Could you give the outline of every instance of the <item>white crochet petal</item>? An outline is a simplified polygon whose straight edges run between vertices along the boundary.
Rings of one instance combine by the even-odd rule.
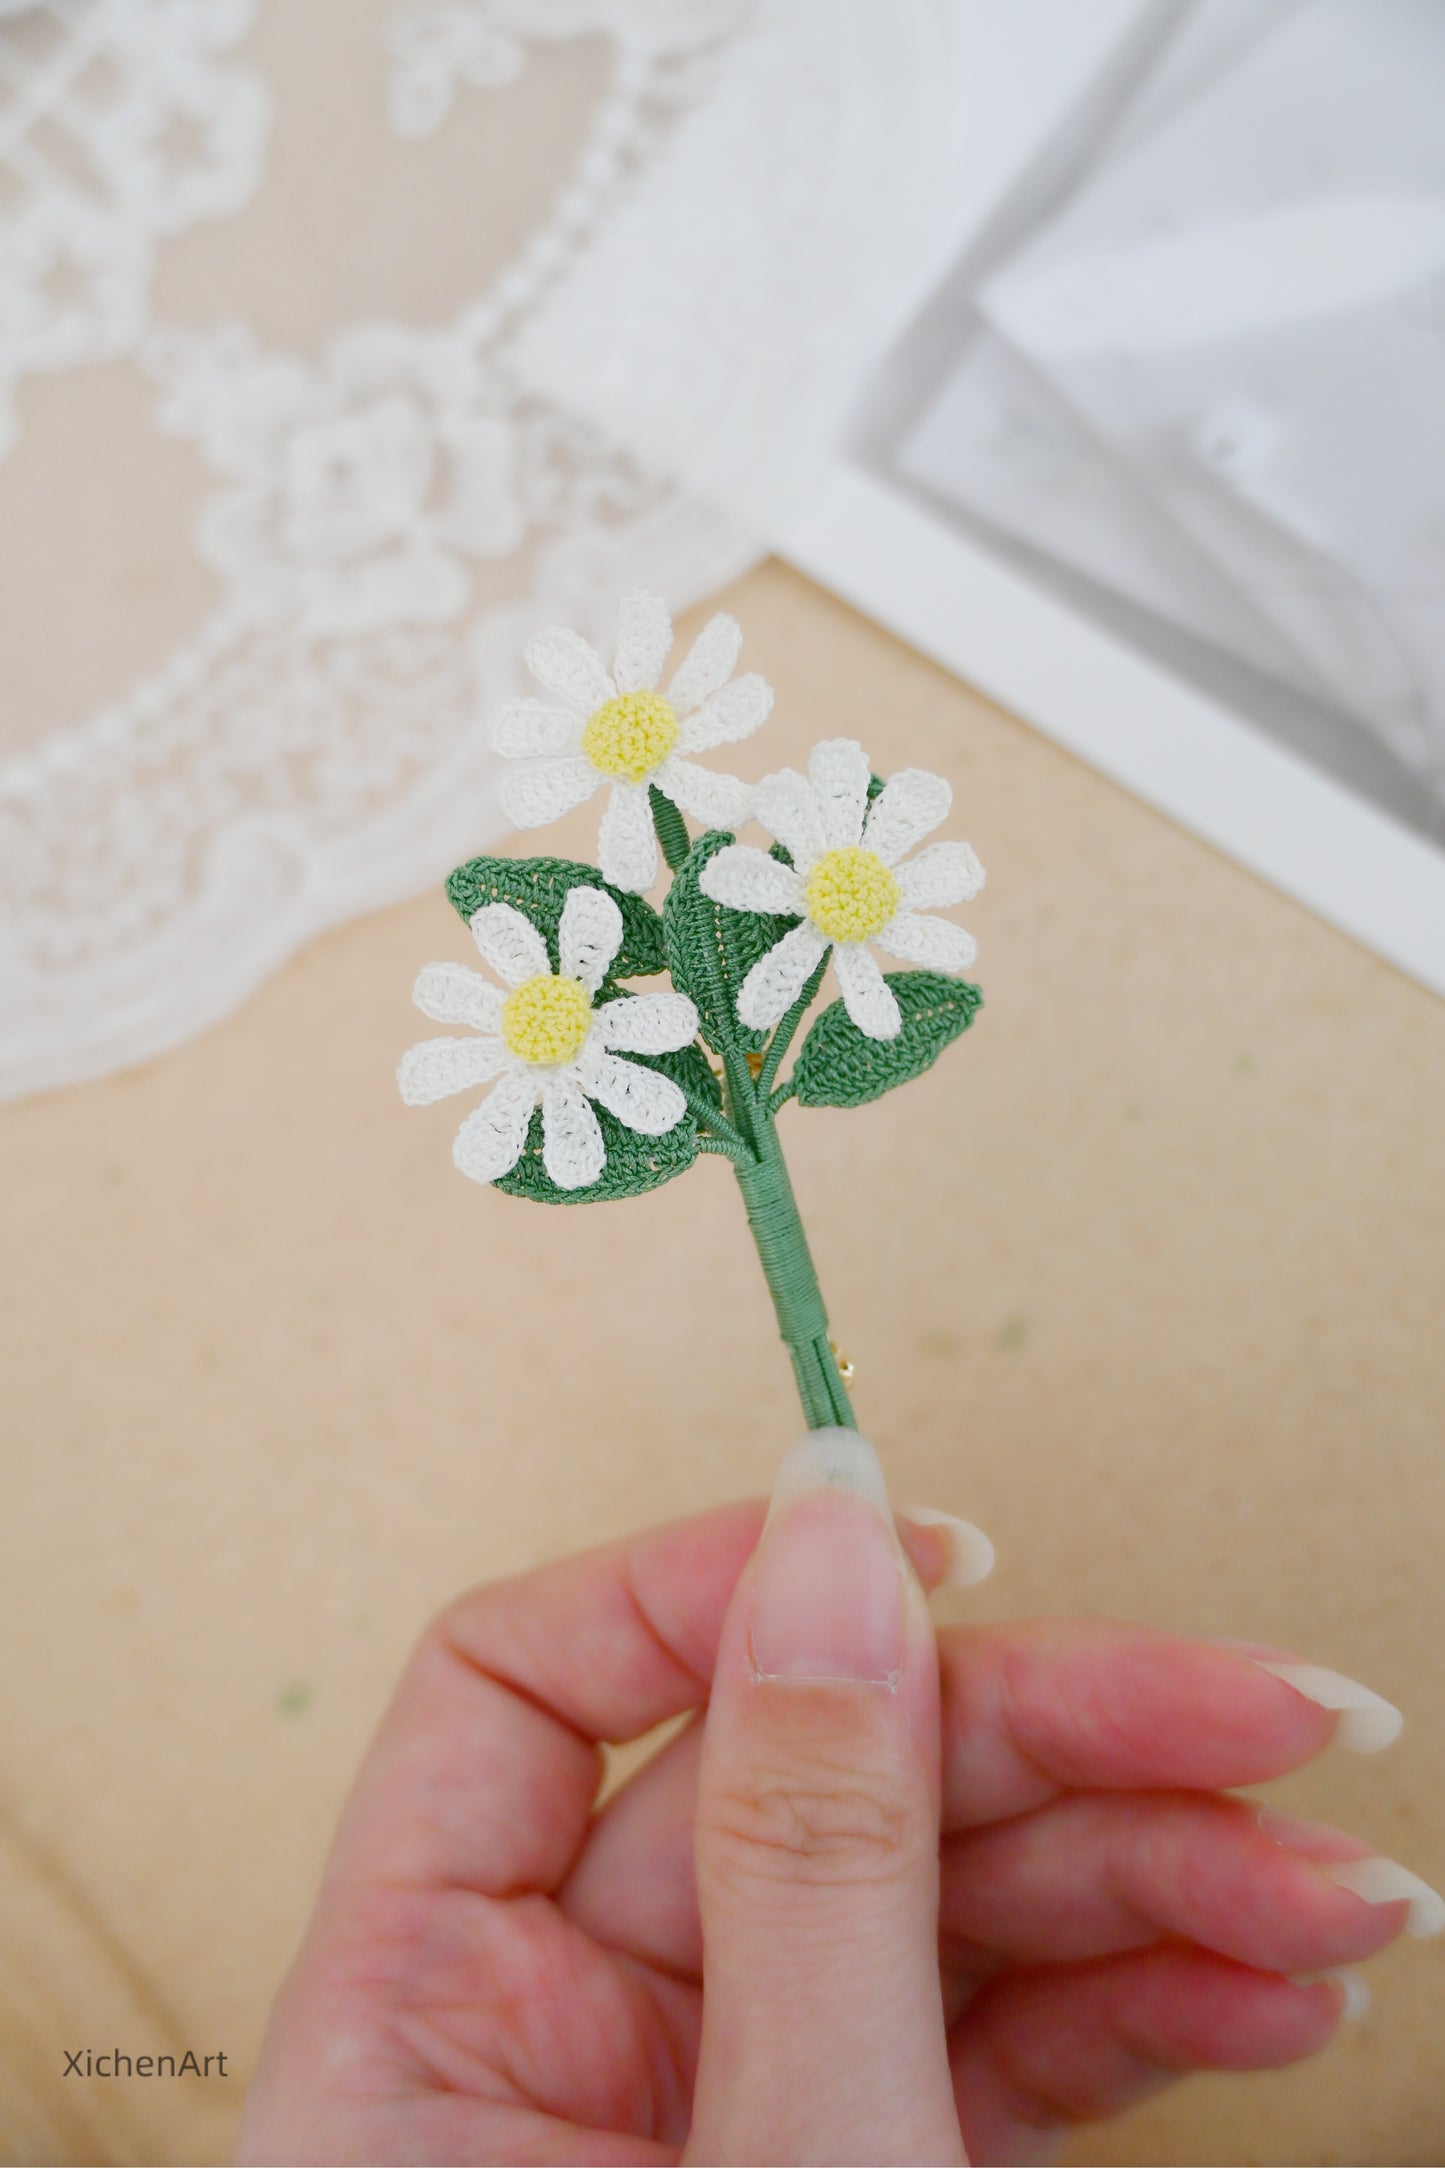
[[[510,704],[499,712],[492,725],[492,746],[498,754],[513,758],[576,753],[585,721],[575,709],[557,707],[529,699]]]
[[[606,881],[628,892],[642,893],[653,885],[658,873],[657,843],[646,785],[634,786],[619,782],[613,786],[599,831],[598,863]]]
[[[916,915],[906,907],[897,912],[890,924],[874,937],[878,947],[901,960],[935,970],[954,972],[966,969],[977,957],[977,943],[972,935],[952,922],[938,917]]]
[[[580,755],[522,761],[504,773],[500,779],[499,796],[503,811],[515,827],[527,828],[549,824],[592,796],[604,780],[592,764]]]
[[[910,907],[932,907],[949,906],[968,900],[984,886],[984,870],[971,846],[965,842],[944,841],[930,846],[894,870],[903,899]]]
[[[727,681],[736,665],[742,642],[741,629],[735,619],[725,613],[718,613],[704,626],[668,686],[666,697],[679,715],[688,714]]]
[[[787,768],[765,777],[755,788],[753,796],[753,816],[786,848],[799,873],[805,878],[828,847],[821,806],[806,776]]]
[[[754,734],[771,713],[774,695],[768,683],[757,673],[746,673],[719,689],[679,721],[678,746],[686,754],[708,750],[724,742],[736,742]]]
[[[397,1074],[400,1095],[408,1105],[423,1106],[487,1082],[500,1073],[508,1059],[500,1040],[475,1037],[464,1039],[441,1038],[423,1042],[409,1049],[402,1057]]]
[[[552,626],[536,633],[524,648],[525,665],[544,688],[586,717],[615,695],[616,688],[595,650],[574,631]]]
[[[672,1130],[686,1112],[686,1098],[677,1084],[663,1074],[604,1053],[588,1083],[589,1094],[632,1131],[653,1137]]]
[[[862,841],[892,866],[947,816],[951,803],[951,787],[945,779],[918,769],[904,769],[891,776],[869,810]]]
[[[737,1011],[740,1021],[749,1028],[766,1029],[777,1023],[800,994],[806,982],[827,951],[828,941],[808,922],[794,927],[752,967],[744,980],[738,996]]]
[[[681,809],[711,828],[737,829],[747,819],[752,795],[749,786],[737,779],[672,755],[662,762],[650,779],[662,793]]]
[[[708,860],[699,877],[699,888],[711,899],[735,910],[801,916],[805,907],[805,884],[797,872],[752,845],[726,845]]]
[[[560,1189],[571,1190],[585,1187],[598,1179],[605,1165],[605,1146],[599,1122],[575,1075],[565,1072],[546,1077],[541,1084],[544,1170]]]
[[[895,996],[887,984],[875,959],[861,943],[835,946],[833,957],[833,967],[848,1014],[859,1030],[872,1039],[885,1040],[896,1037],[901,1028],[901,1016]]]
[[[698,1015],[692,1000],[674,992],[657,992],[607,1002],[597,1012],[597,1036],[604,1047],[637,1053],[654,1054],[679,1050],[690,1043],[698,1031]]]
[[[520,911],[504,902],[481,906],[468,922],[482,957],[508,986],[515,988],[534,976],[552,971],[550,960],[543,936]]]
[[[537,1094],[537,1086],[531,1075],[514,1068],[503,1075],[486,1099],[463,1123],[453,1142],[453,1161],[461,1172],[479,1183],[491,1183],[511,1171],[521,1156]]]
[[[614,899],[603,890],[583,882],[569,889],[559,925],[559,952],[561,973],[580,981],[590,995],[595,995],[621,945],[624,929],[622,914]]]
[[[468,1025],[475,1030],[494,1034],[500,1030],[503,993],[469,968],[446,960],[425,966],[418,976],[413,989],[413,1001],[423,1013],[437,1022]]]
[[[857,741],[841,738],[818,743],[810,753],[808,775],[818,804],[827,847],[831,850],[860,844],[871,769],[867,755]]]
[[[674,631],[668,611],[660,596],[643,589],[630,589],[622,595],[619,605],[619,625],[613,674],[618,692],[655,689],[672,644]]]

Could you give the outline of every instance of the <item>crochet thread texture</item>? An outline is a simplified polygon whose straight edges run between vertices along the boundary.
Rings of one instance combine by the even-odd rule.
[[[545,938],[553,970],[559,968],[558,929],[569,889],[584,883],[608,893],[623,913],[623,941],[609,969],[608,978],[651,976],[667,968],[661,918],[642,898],[609,886],[597,868],[587,863],[554,858],[505,859],[480,855],[454,870],[446,879],[446,893],[463,920],[469,923],[477,910],[487,903],[506,902],[525,912]]]
[[[842,1001],[833,1003],[816,1019],[798,1056],[793,1081],[800,1106],[857,1107],[922,1074],[971,1023],[983,1000],[980,987],[932,972],[886,973],[886,981],[903,1019],[898,1036],[886,1041],[871,1040],[854,1028]]]
[[[976,953],[971,935],[935,911],[978,892],[984,871],[967,843],[919,845],[949,810],[947,781],[915,769],[880,780],[856,741],[835,738],[813,747],[806,774],[783,769],[752,791],[673,755],[756,729],[772,701],[761,679],[731,676],[741,636],[730,617],[711,619],[662,694],[655,690],[673,632],[659,599],[636,591],[622,598],[612,672],[588,644],[556,627],[533,638],[527,661],[560,708],[526,700],[498,717],[493,742],[514,760],[513,804],[519,818],[544,819],[583,801],[603,776],[614,781],[598,851],[617,879],[575,860],[475,858],[449,876],[447,891],[507,994],[456,963],[429,965],[417,980],[416,1003],[437,1022],[466,1024],[476,1037],[425,1041],[402,1059],[402,1096],[421,1104],[493,1079],[491,1092],[458,1131],[453,1154],[465,1173],[532,1202],[584,1202],[640,1195],[681,1174],[703,1151],[730,1158],[809,1426],[854,1425],[815,1268],[777,1133],[782,1105],[858,1107],[923,1073],[974,1021],[982,992],[956,975]],[[815,1017],[785,1082],[778,1071],[831,963],[841,995]],[[740,791],[775,840],[767,852],[735,842]],[[660,914],[636,892],[655,876],[659,853],[673,876]],[[692,841],[682,813],[735,808]],[[617,983],[667,970],[673,990],[649,994]],[[922,968],[883,973],[873,948]]]

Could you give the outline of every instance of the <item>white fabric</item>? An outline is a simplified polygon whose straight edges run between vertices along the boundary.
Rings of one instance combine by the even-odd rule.
[[[134,427],[125,482],[75,466],[43,499],[47,519],[81,533],[92,491],[170,508],[183,477],[199,501],[141,569],[174,603],[154,650],[119,653],[101,694],[12,702],[0,736],[0,1095],[79,1078],[149,1055],[215,1020],[318,928],[426,886],[502,833],[490,718],[521,691],[517,661],[527,637],[554,618],[602,632],[619,592],[640,582],[681,607],[759,555],[757,507],[796,505],[855,383],[940,263],[968,137],[956,124],[970,58],[966,13],[947,0],[513,0],[350,0],[329,26],[375,103],[356,123],[333,199],[348,203],[373,171],[436,175],[427,218],[397,213],[382,273],[360,252],[353,280],[308,279],[305,252],[280,259],[298,158],[312,176],[341,151],[304,140],[311,114],[286,69],[317,27],[287,0],[37,0],[0,23],[0,419],[1,499],[29,445],[30,385],[48,378],[51,422],[32,454],[50,460],[103,363]],[[456,197],[458,130],[525,142],[531,73],[576,46],[565,95],[588,80],[575,137],[502,271],[444,306],[411,301],[438,232],[472,220],[481,240],[516,206],[500,160],[497,201]],[[669,689],[678,706],[700,704],[731,675],[730,630],[717,628]],[[645,886],[656,860],[637,804],[613,798],[609,820],[630,885]],[[751,687],[710,712],[701,751],[756,728],[760,695]],[[638,630],[627,669],[649,669],[658,642]],[[472,1129],[473,1166],[501,1147]],[[315,47],[329,96],[341,72]]]
[[[174,6],[171,0],[111,0],[111,5],[18,7],[0,29],[5,42],[0,170],[14,191],[0,226],[0,449],[10,449],[18,425],[14,399],[23,377],[98,363],[133,350],[144,331],[162,242],[199,223],[224,218],[245,204],[260,182],[272,118],[272,100],[265,82],[235,54],[254,17],[254,0],[209,0],[205,6]],[[87,100],[87,77],[108,70],[114,93],[98,112]],[[190,144],[178,154],[168,146],[173,131],[187,131]]]

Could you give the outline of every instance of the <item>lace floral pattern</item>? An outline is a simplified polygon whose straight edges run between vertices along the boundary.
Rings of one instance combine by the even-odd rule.
[[[637,48],[705,57],[708,47],[737,26],[741,11],[737,0],[411,0],[393,12],[388,37],[391,65],[388,108],[392,125],[401,136],[418,140],[435,132],[453,109],[459,86],[493,90],[515,83],[525,68],[529,42],[603,34]],[[684,80],[677,87],[692,95],[698,85]]]
[[[233,49],[253,24],[254,0],[45,0],[0,22],[0,170],[5,206],[0,213],[0,451],[14,441],[14,386],[28,372],[53,372],[126,354],[144,332],[158,243],[199,222],[226,217],[250,200],[261,180],[272,102],[261,78],[234,58]]]
[[[212,469],[228,479],[202,512],[196,540],[240,613],[291,622],[301,634],[333,637],[401,623],[454,622],[470,607],[472,564],[510,556],[529,532],[579,517],[577,436],[519,398],[502,368],[487,368],[469,341],[453,334],[423,335],[388,325],[346,332],[316,368],[265,352],[242,326],[212,336],[156,338],[146,356],[164,391],[157,414],[162,427],[200,442]],[[599,467],[583,485],[595,497],[617,493]]]
[[[736,533],[527,390],[509,360],[516,329],[663,142],[669,121],[707,89],[707,66],[747,14],[743,0],[689,6],[513,0],[471,8],[393,10],[391,112],[398,131],[416,138],[417,82],[500,84],[521,68],[527,40],[603,32],[613,41],[610,77],[551,216],[494,285],[438,330],[389,323],[343,326],[316,358],[273,350],[241,322],[200,330],[151,321],[146,305],[157,242],[186,224],[240,209],[258,187],[271,104],[265,85],[230,57],[256,16],[249,0],[55,0],[15,21],[0,16],[0,76],[10,96],[8,146],[29,188],[0,241],[0,392],[24,371],[130,354],[153,389],[156,427],[195,446],[210,477],[194,541],[221,588],[216,611],[161,671],[106,709],[0,768],[0,1095],[85,1075],[151,1053],[215,1019],[319,925],[416,888],[500,826],[483,719],[515,686],[511,658],[524,634],[559,609],[596,622],[626,577],[661,568],[680,600],[725,577],[752,553]],[[91,165],[87,190],[24,154],[25,126],[65,114]],[[100,119],[80,116],[80,83],[100,56],[124,88]]]
[[[714,591],[762,553],[755,520],[721,509],[739,468],[767,478],[770,519],[933,248],[928,206],[952,202],[965,36],[953,0],[880,10],[872,0],[354,0],[338,38],[285,0],[0,0],[0,413],[45,414],[35,458],[0,458],[0,493],[15,485],[8,547],[21,552],[29,518],[44,532],[10,591],[27,627],[32,682],[4,719],[26,746],[0,759],[0,1098],[134,1062],[189,1037],[236,1003],[324,925],[417,892],[503,827],[488,718],[526,691],[517,659],[541,626],[576,625],[590,641],[610,638],[618,595],[655,589],[675,609]],[[44,712],[49,701],[94,701],[104,643],[72,596],[53,615],[77,656],[46,650],[70,524],[140,679],[106,686],[102,706]],[[688,469],[678,442],[714,446],[732,432],[728,493]],[[122,559],[126,491],[137,490],[136,555]],[[70,462],[60,491],[35,485],[47,459]],[[647,427],[614,396],[618,366]]]

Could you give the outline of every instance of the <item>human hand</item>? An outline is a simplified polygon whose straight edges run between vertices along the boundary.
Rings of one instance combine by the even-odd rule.
[[[934,1642],[921,1588],[944,1577],[949,1545],[939,1529],[898,1524],[913,1568],[902,1563],[872,1450],[850,1433],[819,1432],[794,1450],[764,1543],[762,1505],[731,1506],[473,1591],[440,1615],[415,1653],[346,1808],[303,1947],[278,2000],[244,2118],[239,2158],[252,2162],[961,2161],[1043,2159],[1069,2123],[1109,2114],[1192,2068],[1261,2068],[1315,2053],[1335,2031],[1345,1996],[1337,1980],[1294,1981],[1445,1923],[1445,1904],[1378,1860],[1356,1876],[1372,1902],[1329,1879],[1332,1864],[1370,1860],[1368,1846],[1337,1831],[1267,1817],[1221,1789],[1274,1778],[1320,1752],[1338,1719],[1236,1649],[1116,1624],[1058,1621],[943,1630]],[[692,1720],[597,1812],[602,1741],[625,1741],[690,1711]]]

